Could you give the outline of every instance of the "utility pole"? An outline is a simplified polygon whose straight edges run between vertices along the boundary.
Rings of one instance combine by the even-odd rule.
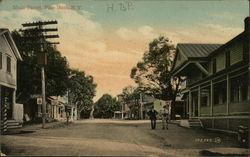
[[[47,48],[47,44],[60,44],[57,42],[47,42],[46,39],[49,38],[59,38],[59,36],[57,35],[44,35],[44,31],[45,33],[53,31],[57,31],[57,28],[53,28],[43,29],[43,27],[44,25],[57,24],[57,21],[39,21],[37,22],[21,24],[24,26],[22,27],[29,27],[28,29],[22,30],[20,31],[27,32],[28,32],[32,34],[33,31],[33,33],[37,33],[40,35],[36,36],[33,36],[31,35],[25,38],[29,39],[36,38],[36,39],[39,38],[39,43],[41,47],[40,51],[38,54],[38,64],[42,65],[41,66],[41,78],[42,96],[42,128],[45,128],[46,118],[46,97],[45,90],[46,92],[45,85],[45,66],[47,63],[47,51],[46,53]],[[35,28],[30,28],[30,27],[34,27]],[[32,41],[31,44],[33,43]]]

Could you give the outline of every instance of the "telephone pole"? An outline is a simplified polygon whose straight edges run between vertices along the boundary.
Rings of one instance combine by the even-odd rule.
[[[20,31],[27,32],[31,35],[24,38],[31,39],[38,38],[39,40],[38,44],[40,44],[40,53],[39,51],[37,55],[38,59],[38,64],[41,65],[41,78],[42,96],[42,128],[45,128],[46,118],[46,97],[45,90],[46,92],[45,85],[45,70],[44,70],[47,63],[47,44],[60,44],[57,42],[47,42],[46,39],[51,38],[59,38],[59,36],[57,35],[46,35],[47,32],[57,31],[57,28],[43,28],[44,24],[45,25],[57,24],[57,21],[37,21],[39,22],[27,23],[21,25],[24,27],[29,27],[28,29],[22,30]],[[38,37],[37,34],[36,34],[33,36],[32,37],[32,32],[35,33],[38,33]]]

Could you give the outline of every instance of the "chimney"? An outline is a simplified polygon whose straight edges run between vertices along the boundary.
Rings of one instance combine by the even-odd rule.
[[[245,32],[250,32],[250,16],[249,16],[247,17],[246,17],[244,21],[245,21]]]

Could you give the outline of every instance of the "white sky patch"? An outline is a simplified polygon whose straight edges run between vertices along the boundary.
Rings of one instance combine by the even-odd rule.
[[[116,32],[116,33],[121,39],[128,40],[134,40],[134,42],[148,42],[148,41],[158,37],[158,35],[155,30],[151,27],[146,25],[142,26],[141,26],[136,29],[131,29],[124,27],[119,28]]]
[[[158,34],[154,33],[154,29],[152,27],[148,26],[142,26],[138,28],[138,32],[142,34],[144,38],[145,37],[147,39],[151,39],[152,41],[152,39],[157,37],[157,35]]]
[[[127,28],[123,27],[119,28],[116,32],[116,34],[120,37],[125,40],[132,40],[130,39],[134,40],[136,38],[135,33],[135,32]]]

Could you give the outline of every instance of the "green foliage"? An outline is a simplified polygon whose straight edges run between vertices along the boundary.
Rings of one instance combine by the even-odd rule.
[[[131,113],[135,115],[135,117],[139,118],[140,105],[139,100],[140,102],[140,95],[141,91],[137,88],[132,86],[128,86],[124,88],[123,87],[122,93],[124,97],[123,98],[124,103],[128,104],[128,106],[130,110]]]
[[[18,61],[17,66],[18,67],[17,72],[18,77],[17,78],[17,101],[23,103],[27,102],[32,94],[41,94],[41,67],[37,63],[37,53],[41,51],[41,47],[39,43],[39,38],[27,39],[23,39],[30,34],[28,33],[20,33],[17,31],[13,31],[12,36],[18,48],[23,59],[23,61]],[[67,88],[68,75],[69,69],[67,59],[61,55],[61,54],[54,46],[48,45],[46,50],[48,55],[47,59],[49,64],[45,68],[45,74],[46,96],[62,96],[66,94]],[[36,33],[32,35],[40,35]]]
[[[173,99],[174,96],[175,98],[176,91],[176,87],[175,83],[172,82],[173,78],[171,75],[171,69],[173,62],[173,58],[175,53],[175,49],[173,43],[172,45],[168,38],[162,37],[157,38],[159,39],[155,39],[150,43],[149,44],[149,50],[143,54],[143,61],[137,63],[136,67],[133,67],[131,71],[130,77],[134,79],[135,81],[139,86],[139,90],[149,95],[151,95],[155,97],[156,98],[163,100]]]
[[[95,104],[96,109],[95,110],[95,117],[102,118],[112,118],[114,114],[115,111],[120,111],[121,109],[121,105],[117,100],[117,99],[112,97],[112,96],[108,94],[104,94]]]
[[[92,76],[85,75],[85,73],[76,69],[72,69],[71,71],[70,69],[69,82],[68,86],[69,94],[69,99],[70,103],[75,104],[77,104],[78,112],[79,114],[83,113],[84,117],[87,117],[84,115],[88,115],[88,117],[91,110],[91,106],[93,105],[93,97],[95,96],[96,90],[96,86],[98,86],[94,83],[93,78]]]
[[[48,54],[48,63],[45,67],[45,74],[46,96],[64,96],[69,90],[69,99],[71,104],[76,104],[78,109],[79,115],[83,110],[85,114],[90,111],[90,107],[93,103],[93,97],[95,96],[95,92],[96,84],[93,83],[93,76],[86,76],[84,72],[77,70],[69,68],[67,59],[61,55],[61,53],[54,46],[48,45],[47,46],[46,50]],[[41,47],[40,44],[34,43],[39,41],[39,38],[35,38],[31,40],[22,38],[29,35],[29,33],[20,33],[17,31],[12,31],[13,40],[14,39],[24,61],[18,62],[17,76],[17,101],[21,103],[27,103],[30,99],[31,94],[41,94],[41,67],[37,63],[37,52],[40,52]],[[38,33],[32,35],[40,35]]]

